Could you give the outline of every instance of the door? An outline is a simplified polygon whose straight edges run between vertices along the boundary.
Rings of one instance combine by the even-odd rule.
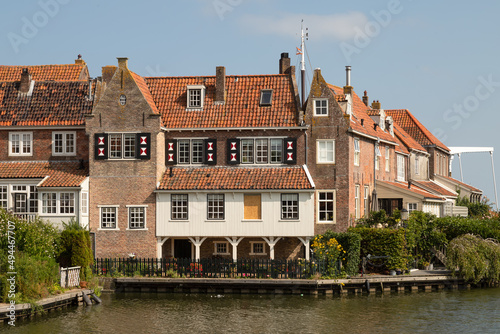
[[[14,196],[14,212],[19,213],[26,213],[27,211],[27,194],[25,193],[15,193]]]
[[[191,259],[192,255],[191,251],[192,247],[191,242],[187,239],[175,239],[174,242],[174,257],[180,259]]]

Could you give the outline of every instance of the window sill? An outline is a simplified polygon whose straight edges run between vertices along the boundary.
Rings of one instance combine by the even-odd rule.
[[[148,231],[148,228],[126,228],[127,231]]]
[[[300,222],[300,219],[281,219],[279,220],[277,221],[279,222]]]
[[[241,222],[263,222],[263,220],[261,219],[245,219],[241,220]]]
[[[335,165],[335,162],[317,162],[317,164],[322,165]]]
[[[203,107],[188,107],[187,106],[186,111],[203,111]]]
[[[57,157],[73,156],[76,156],[76,153],[66,154],[56,153],[52,153],[52,156]]]
[[[249,255],[254,256],[263,256],[268,254],[266,253],[249,253]]]
[[[117,228],[99,228],[96,230],[101,231],[118,231],[121,229]]]
[[[206,223],[224,223],[226,222],[225,218],[224,220],[205,220]]]
[[[228,253],[213,253],[214,256],[223,255],[228,256],[232,254]]]
[[[189,220],[174,220],[170,219],[169,221],[168,219],[168,222],[177,223],[188,223],[191,221]]]
[[[315,222],[318,224],[336,224],[336,222],[334,221],[323,221],[319,222]]]

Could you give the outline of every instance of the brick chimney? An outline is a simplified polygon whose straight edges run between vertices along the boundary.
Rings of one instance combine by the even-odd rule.
[[[284,74],[288,73],[288,69],[290,68],[291,61],[288,53],[281,53],[281,57],[279,61],[279,74]]]
[[[365,89],[364,94],[364,96],[362,98],[363,101],[366,106],[370,105],[369,104],[369,99],[367,95],[367,91]]]
[[[31,76],[28,71],[28,68],[23,68],[21,75],[21,81],[19,91],[22,93],[28,93],[30,89],[31,81]]]
[[[81,64],[85,65],[86,64],[84,60],[83,61],[82,56],[80,53],[77,57],[76,61],[75,59],[75,64]]]
[[[217,66],[216,69],[216,79],[215,86],[216,90],[215,95],[215,103],[223,104],[225,101],[225,95],[226,87],[225,82],[226,76],[225,67],[223,66]]]
[[[381,109],[381,103],[377,100],[376,102],[375,99],[372,103],[371,108],[373,109],[377,109],[377,110]]]
[[[128,58],[126,57],[117,57],[118,61],[118,65],[119,69],[128,69]]]

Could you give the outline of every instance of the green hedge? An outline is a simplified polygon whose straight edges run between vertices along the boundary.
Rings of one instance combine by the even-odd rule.
[[[369,254],[373,256],[388,256],[389,258],[376,261],[377,262],[385,265],[387,269],[398,269],[407,270],[408,252],[406,248],[406,241],[404,229],[377,229],[365,227],[355,227],[349,229],[349,232],[358,234],[361,238],[361,249],[360,256],[364,257]]]
[[[342,260],[342,266],[346,274],[351,276],[356,275],[359,271],[360,256],[361,238],[359,234],[346,232],[342,233],[337,233],[332,231],[328,231],[322,235],[326,239],[335,238],[343,248],[346,252],[344,258],[346,260]]]
[[[87,267],[93,263],[93,258],[91,248],[90,236],[88,230],[63,230],[61,233],[60,247],[59,262],[62,267],[79,266],[83,268]]]

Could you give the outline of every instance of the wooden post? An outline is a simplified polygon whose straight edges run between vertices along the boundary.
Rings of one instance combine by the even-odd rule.
[[[162,258],[162,247],[165,242],[170,238],[168,237],[157,237],[157,258]]]
[[[306,260],[310,260],[310,241],[311,237],[307,237],[303,238],[302,237],[298,237],[299,240],[304,244],[305,248],[305,258]]]
[[[276,244],[281,238],[282,237],[277,237],[275,240],[275,237],[268,237],[270,238],[263,237],[263,238],[268,244],[270,248],[270,259],[273,260],[274,260],[274,248]]]
[[[200,237],[195,237],[194,239],[191,237],[189,237],[190,241],[195,245],[195,259],[196,261],[200,260],[200,247],[203,242],[208,238],[206,237],[204,237],[200,239]]]
[[[232,253],[233,261],[237,261],[237,247],[239,244],[243,239],[243,237],[238,238],[236,237],[225,237],[225,238],[232,246]]]

